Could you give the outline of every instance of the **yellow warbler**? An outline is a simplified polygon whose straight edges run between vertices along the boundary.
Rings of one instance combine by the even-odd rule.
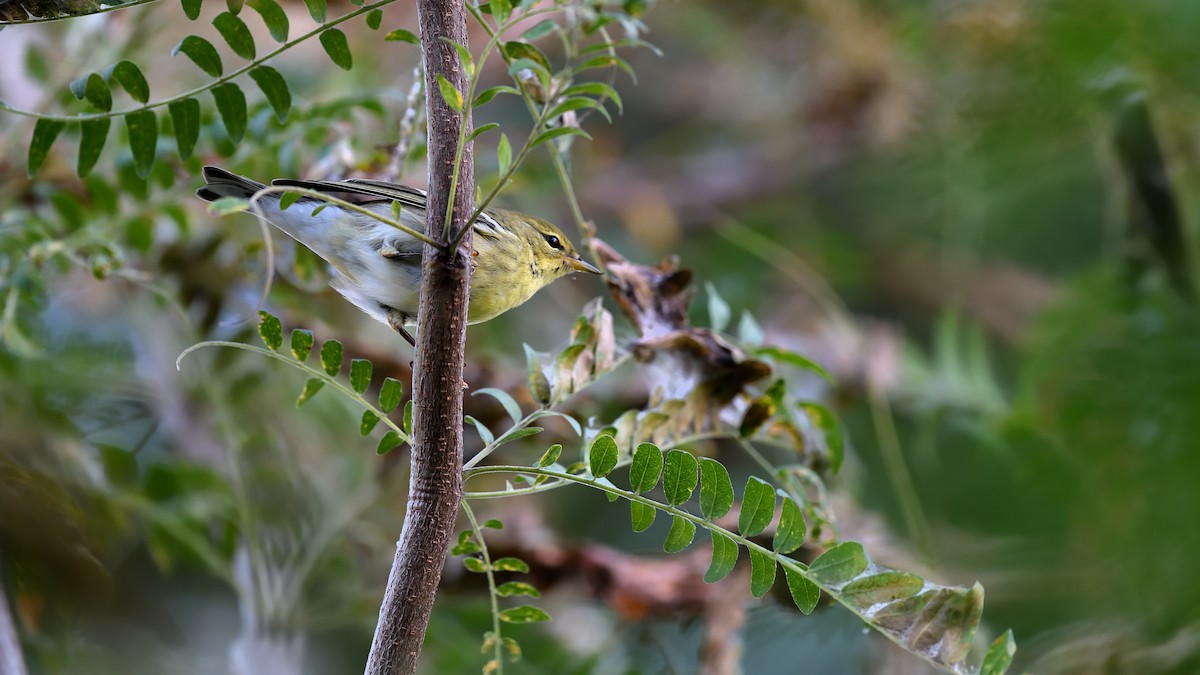
[[[310,197],[302,197],[286,209],[281,208],[279,193],[268,194],[257,200],[262,217],[334,266],[332,285],[345,298],[377,320],[385,322],[413,344],[404,326],[415,319],[418,306],[423,242],[409,234],[366,215]],[[484,322],[527,301],[533,294],[557,278],[579,271],[600,274],[600,270],[582,259],[562,231],[546,221],[524,213],[487,208],[474,223],[473,266],[467,323]],[[426,192],[401,185],[371,180],[317,181],[278,179],[271,185],[312,190],[361,206],[390,219],[396,218],[394,203],[399,205],[398,221],[416,231],[425,232]],[[207,184],[196,193],[208,202],[227,197],[249,198],[267,186],[210,165],[202,171]]]

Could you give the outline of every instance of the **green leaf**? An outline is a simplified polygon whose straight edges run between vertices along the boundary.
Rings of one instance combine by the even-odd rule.
[[[274,40],[281,43],[286,41],[289,33],[289,20],[286,13],[275,0],[247,0],[247,4],[261,16],[271,35]]]
[[[217,110],[230,140],[235,144],[240,143],[244,136],[247,126],[247,109],[245,95],[239,86],[231,82],[227,82],[212,89],[212,95],[216,104]]]
[[[221,76],[224,71],[216,48],[208,41],[197,36],[188,35],[172,51],[173,56],[182,52],[187,56],[204,72],[214,78]]]
[[[654,488],[659,481],[664,465],[663,454],[658,447],[650,443],[641,443],[635,450],[629,472],[629,477],[631,488],[635,493],[641,494]]]
[[[770,523],[774,513],[776,493],[770,485],[751,475],[747,480],[739,516],[739,530],[742,536],[749,538],[760,534]]]
[[[147,103],[150,95],[149,85],[144,75],[138,66],[129,60],[121,60],[109,68],[109,76],[119,84],[133,100],[139,103]]]
[[[800,407],[823,433],[827,449],[829,453],[831,470],[835,473],[839,471],[844,459],[844,439],[841,426],[836,418],[829,409],[822,405],[814,402],[805,402],[800,404]]]
[[[329,340],[323,344],[320,353],[320,358],[322,366],[326,373],[332,377],[336,376],[340,371],[344,352],[343,346],[338,340]]]
[[[242,19],[230,12],[223,12],[213,19],[212,23],[225,40],[235,54],[246,60],[253,60],[256,55],[256,49],[250,30]]]
[[[523,560],[512,557],[505,557],[493,561],[493,568],[495,571],[508,572],[529,573],[529,566]]]
[[[136,174],[140,178],[147,178],[154,163],[158,137],[157,120],[154,111],[143,109],[126,114],[125,121]]]
[[[187,159],[191,156],[199,135],[200,125],[200,106],[198,101],[192,98],[185,98],[168,104],[174,134],[179,154],[182,159]]]
[[[582,97],[572,97],[565,100],[554,106],[546,115],[546,120],[553,120],[558,118],[568,112],[585,108],[592,108],[597,110],[607,117],[607,112],[599,102],[590,98]]]
[[[666,457],[663,480],[665,496],[669,505],[677,505],[688,501],[698,481],[698,464],[696,458],[686,451],[674,449],[669,451]]]
[[[72,82],[69,87],[72,92],[77,98],[86,99],[94,108],[107,112],[111,110],[112,104],[111,92],[107,83],[99,73],[91,73]]]
[[[504,24],[512,14],[512,5],[511,0],[492,0],[487,5],[491,12],[495,17],[499,25]]]
[[[706,293],[708,297],[708,310],[710,322],[710,326],[714,331],[723,332],[728,325],[731,317],[731,311],[729,306],[710,281],[705,284]]]
[[[282,123],[286,120],[290,111],[291,103],[291,95],[285,80],[277,70],[268,66],[259,66],[252,69],[249,74],[263,92],[275,113],[277,119]]]
[[[320,33],[320,42],[334,64],[345,70],[351,70],[353,62],[347,39],[344,33],[334,27]]]
[[[402,414],[402,426],[406,434],[411,436],[413,432],[414,402],[411,398],[405,403],[405,407]]]
[[[201,8],[203,0],[181,0],[182,7],[185,15],[189,20],[195,20],[198,18]]]
[[[498,85],[489,88],[477,95],[472,105],[473,108],[482,106],[489,102],[500,94],[510,94],[519,95],[520,92],[515,88],[507,85]]]
[[[863,572],[868,564],[862,545],[856,542],[845,542],[829,549],[815,560],[809,567],[809,575],[819,582],[832,585],[849,581]]]
[[[378,30],[381,24],[383,16],[383,11],[380,9],[374,9],[366,15],[365,20],[368,27],[372,30]]]
[[[481,559],[473,557],[468,557],[463,559],[464,566],[468,571],[476,573],[485,573],[490,570],[488,567]]]
[[[306,382],[302,391],[296,401],[296,407],[298,408],[302,406],[314,397],[324,387],[325,381],[315,378],[309,378]]]
[[[580,136],[592,141],[591,136],[580,128],[572,126],[563,126],[548,130],[538,135],[535,139],[532,145],[535,146],[560,137],[569,136]]]
[[[630,501],[631,521],[632,528],[634,532],[641,532],[646,530],[653,522],[655,518],[657,510],[652,506],[636,501]]]
[[[498,530],[504,530],[504,525],[500,520],[496,519],[489,519],[482,524],[482,528],[488,528]]]
[[[540,70],[548,76],[551,69],[549,60],[542,51],[535,46],[526,42],[511,41],[504,43],[503,50],[510,60],[509,74],[514,75],[522,69],[529,68],[536,71]],[[517,63],[522,61],[528,61],[528,63]]]
[[[403,396],[403,384],[397,379],[390,377],[386,377],[381,386],[379,397],[379,409],[385,413],[389,413],[397,408]]]
[[[489,123],[481,126],[477,127],[467,136],[466,141],[471,142],[479,136],[486,132],[499,127],[499,123]]]
[[[773,549],[780,554],[789,554],[802,546],[805,540],[807,532],[807,527],[799,507],[791,497],[784,495],[783,503],[778,526],[773,541]]]
[[[519,37],[524,40],[532,41],[549,34],[559,27],[553,20],[545,19],[523,32]]]
[[[506,135],[502,134],[497,148],[498,170],[501,175],[505,174],[510,168],[512,160],[512,150],[508,139]]]
[[[304,1],[313,20],[318,23],[324,23],[326,16],[326,0],[304,0]]]
[[[30,177],[37,173],[46,158],[53,143],[65,126],[64,122],[40,117],[35,124],[32,138],[30,142],[27,160],[27,172]]]
[[[302,363],[306,361],[310,354],[314,343],[314,338],[311,330],[303,329],[294,329],[291,334],[290,339],[290,347],[293,358],[298,362]]]
[[[782,364],[794,366],[817,374],[831,384],[835,383],[833,376],[821,365],[797,353],[777,347],[768,346],[754,349],[753,354],[757,356],[765,356]]]
[[[519,595],[529,596],[535,598],[540,597],[540,592],[533,586],[527,583],[515,581],[510,581],[504,583],[497,587],[496,594],[502,597],[509,597]]]
[[[441,40],[455,49],[458,56],[468,77],[474,76],[475,66],[474,61],[470,52],[464,45],[460,44],[455,41],[442,36]]]
[[[471,396],[487,395],[497,400],[502,406],[515,424],[520,422],[523,416],[519,405],[511,395],[504,391],[497,388],[487,387],[473,392]]]
[[[924,580],[919,576],[904,572],[894,571],[877,574],[854,580],[841,589],[842,598],[849,600],[861,609],[866,609],[876,604],[887,603],[911,597],[921,591],[924,586]]]
[[[713,583],[726,577],[735,567],[739,553],[739,547],[736,542],[725,535],[710,529],[713,550],[711,563],[704,577],[704,582]]]
[[[574,85],[561,92],[563,97],[570,97],[584,95],[589,95],[598,97],[602,100],[605,98],[610,99],[615,103],[619,111],[623,111],[623,102],[615,89],[606,83],[600,82],[587,82]]]
[[[462,112],[464,103],[462,93],[441,74],[436,74],[436,77],[441,95],[449,107],[456,112]]]
[[[376,451],[377,455],[384,455],[402,443],[402,438],[394,431],[389,430],[380,440],[377,446]]]
[[[624,59],[611,55],[602,55],[587,59],[577,64],[574,69],[577,74],[587,70],[602,68],[617,68],[627,73],[636,83],[636,75],[631,66]]]
[[[543,427],[532,426],[528,427],[511,429],[500,437],[496,442],[497,446],[505,444],[523,438],[535,435],[543,431]]]
[[[350,380],[352,389],[357,393],[362,394],[369,387],[372,374],[372,364],[369,360],[363,359],[354,359],[351,361],[350,374]]]
[[[609,435],[600,435],[593,441],[589,453],[589,463],[591,474],[596,478],[602,478],[614,469],[618,461],[618,448],[614,438]]]
[[[523,605],[517,607],[505,610],[498,615],[500,620],[509,623],[528,623],[549,621],[550,617],[546,612],[539,608],[528,605]]]
[[[995,639],[987,651],[978,675],[1003,675],[1010,667],[1016,648],[1011,629]]]
[[[548,448],[538,461],[534,466],[538,468],[544,468],[556,463],[561,455],[563,447],[561,444],[554,444]]]
[[[396,29],[389,32],[385,36],[385,41],[399,41],[419,45],[419,39],[413,32],[403,29]]]
[[[769,591],[775,581],[777,570],[775,561],[772,557],[753,548],[748,549],[751,563],[751,593],[754,598],[761,598]]]
[[[495,437],[492,431],[484,424],[475,418],[469,415],[464,415],[464,421],[475,426],[482,441],[485,445],[490,445],[495,441]]]
[[[97,161],[106,143],[112,119],[105,117],[99,118],[86,119],[81,122],[81,135],[77,165],[77,174],[81,177],[87,176]]]
[[[369,410],[364,410],[360,422],[360,435],[366,436],[373,430],[380,420],[380,419],[376,414]]]
[[[260,337],[266,346],[272,351],[278,351],[282,344],[282,326],[280,320],[273,315],[265,311],[259,311],[260,320],[258,330]]]
[[[664,551],[668,553],[675,553],[681,551],[689,546],[692,542],[694,538],[696,527],[693,522],[685,518],[678,516],[674,516],[671,528],[664,543]]]
[[[784,569],[786,581],[793,600],[797,607],[803,614],[808,615],[813,612],[820,598],[820,591],[819,587],[794,570],[785,565]]]
[[[724,516],[730,509],[734,500],[734,492],[730,477],[724,466],[719,462],[710,458],[700,458],[700,504],[703,517],[707,520],[713,520]]]

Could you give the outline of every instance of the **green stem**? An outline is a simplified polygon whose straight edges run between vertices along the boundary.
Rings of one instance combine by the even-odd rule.
[[[461,505],[471,525],[481,549],[489,591],[493,628],[494,651],[493,656],[496,667],[495,674],[503,675],[503,644],[502,640],[499,602],[495,578],[488,549],[483,537],[483,533],[467,500],[463,498]]]
[[[329,376],[324,370],[319,370],[274,351],[268,349],[242,343],[226,341],[205,341],[193,345],[181,352],[176,361],[176,368],[180,368],[182,360],[190,354],[203,348],[216,347],[227,347],[256,353],[288,364],[308,374],[312,377],[319,379],[341,392],[377,416],[381,421],[401,438],[402,442],[411,444],[412,439],[381,410],[369,402],[356,392],[342,384],[337,378]]]
[[[570,484],[570,482],[555,481],[525,488],[495,491],[469,492],[464,494],[465,499],[495,499],[529,495],[544,492]],[[704,432],[675,440],[663,446],[662,450],[669,450],[682,447],[688,444],[705,440],[723,439],[732,437],[732,432]],[[626,457],[618,462],[614,469],[625,467],[632,463],[632,457]],[[471,471],[476,470],[465,466],[464,470],[469,476]]]
[[[14,108],[0,101],[0,111],[32,118],[45,119],[69,123],[75,123],[85,120],[120,117],[136,111],[159,108],[175,102],[196,96],[234,79],[293,47],[328,29],[355,17],[384,6],[391,4],[397,0],[379,0],[331,20],[308,32],[281,45],[274,50],[257,59],[250,61],[245,65],[204,85],[170,98],[147,104],[135,109],[82,115],[47,115],[31,111]]]
[[[486,208],[506,185],[532,148],[533,141],[537,138],[546,121],[544,117],[550,106],[545,106],[540,115],[535,115],[535,126],[508,168],[481,202],[475,208],[462,231],[457,234],[452,244],[452,248],[457,248],[462,239]],[[557,12],[557,8],[545,8],[522,13],[519,18],[515,16],[493,30],[474,6],[468,4],[467,9],[489,35],[489,40],[471,79],[467,96],[464,105],[471,106],[474,100],[474,93],[485,62],[497,45],[502,35],[515,24],[541,14]],[[452,198],[456,183],[460,163],[456,161],[452,182]],[[465,138],[465,125],[460,131],[460,151]],[[446,213],[446,228],[448,233],[451,213]],[[501,53],[505,61],[509,63],[508,55]],[[522,90],[518,81],[518,91]],[[526,98],[523,90],[521,98]]]
[[[464,475],[464,482],[475,476],[493,473],[509,473],[544,476],[590,487],[619,497],[631,502],[636,502],[690,522],[697,526],[724,536],[749,550],[767,557],[816,586],[868,625],[874,627],[878,626],[866,612],[843,598],[839,590],[814,578],[803,563],[760,545],[747,538],[724,529],[707,520],[680,508],[660,503],[642,495],[618,488],[611,484],[604,484],[592,478],[573,475],[558,471],[528,467],[495,465],[475,469]],[[878,631],[906,651],[919,657],[939,670],[956,672],[936,662],[928,655],[904,644],[899,636],[877,627]],[[469,492],[465,498],[472,498]]]

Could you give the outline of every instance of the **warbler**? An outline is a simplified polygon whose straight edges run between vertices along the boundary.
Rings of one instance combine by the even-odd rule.
[[[404,326],[416,319],[419,295],[423,242],[409,234],[366,215],[315,198],[302,197],[286,209],[280,208],[281,193],[270,193],[257,200],[262,218],[317,254],[333,267],[332,288],[369,315],[389,325],[411,344],[416,344]],[[468,324],[484,322],[526,302],[541,288],[562,276],[576,272],[601,273],[599,269],[582,259],[563,232],[545,220],[516,211],[485,209],[474,224],[473,263],[468,310]],[[318,181],[276,179],[271,185],[312,190],[361,206],[390,219],[396,218],[393,203],[399,204],[398,221],[416,231],[425,232],[426,192],[406,186],[373,180]],[[228,197],[248,198],[268,186],[213,166],[202,169],[206,185],[197,190],[197,196],[209,202]]]

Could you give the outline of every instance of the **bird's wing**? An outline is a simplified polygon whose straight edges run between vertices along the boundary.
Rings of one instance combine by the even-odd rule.
[[[396,184],[360,179],[352,179],[345,181],[312,181],[289,179],[275,179],[271,184],[283,187],[295,187],[317,191],[352,203],[363,204],[385,201],[396,201],[405,206],[423,211],[426,207],[426,195],[424,191]]]
[[[354,178],[343,181],[311,181],[291,179],[277,179],[271,182],[274,186],[295,187],[313,190],[360,205],[387,201],[398,201],[402,206],[423,211],[427,208],[427,193],[422,190],[398,184],[361,178]],[[477,234],[494,239],[506,235],[512,236],[509,230],[485,210],[474,223],[474,230]]]

